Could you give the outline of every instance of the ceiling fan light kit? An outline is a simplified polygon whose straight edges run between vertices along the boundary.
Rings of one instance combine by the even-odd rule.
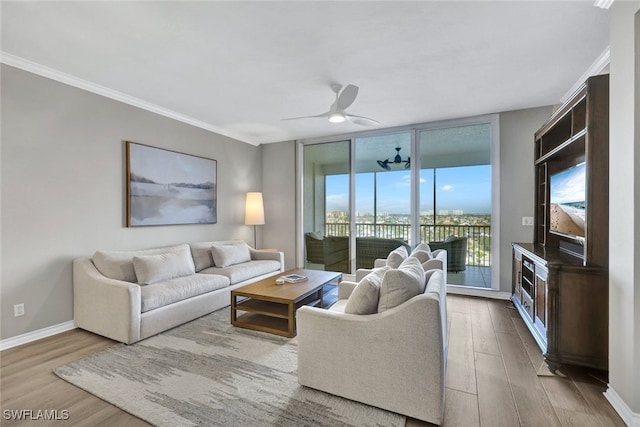
[[[333,113],[328,116],[328,121],[332,123],[342,123],[346,121],[346,117],[341,113]]]
[[[354,102],[359,90],[357,86],[350,84],[344,87],[338,84],[334,84],[330,86],[336,95],[336,99],[330,107],[329,111],[318,115],[300,117],[288,118],[282,120],[291,120],[326,117],[330,123],[343,123],[346,121],[359,125],[366,126],[374,126],[379,124],[379,122],[373,119],[361,116],[347,114],[346,109]]]

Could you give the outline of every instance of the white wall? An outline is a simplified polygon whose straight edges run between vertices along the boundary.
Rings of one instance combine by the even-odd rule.
[[[629,424],[633,418],[635,426],[640,426],[640,209],[638,195],[640,187],[640,151],[636,150],[640,142],[640,68],[640,44],[638,40],[640,29],[637,14],[640,9],[640,2],[615,1],[610,10],[610,198],[609,325],[609,384],[612,390],[607,391],[607,396],[614,404],[618,395],[626,406],[621,414]]]
[[[74,257],[89,255],[99,249],[119,250],[160,246],[183,242],[233,238],[253,241],[253,228],[244,225],[244,195],[246,191],[260,191],[262,187],[262,158],[261,149],[109,99],[4,65],[1,69],[1,230],[1,340],[73,320],[71,262]],[[191,225],[125,228],[125,164],[124,139],[218,160],[218,223],[213,225]],[[26,314],[21,317],[13,317],[13,305],[24,302]]]

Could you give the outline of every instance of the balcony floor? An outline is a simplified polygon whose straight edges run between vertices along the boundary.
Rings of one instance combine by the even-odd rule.
[[[472,287],[487,288],[491,288],[491,271],[490,267],[470,266],[466,266],[466,270],[459,272],[447,272],[448,284],[458,285]]]

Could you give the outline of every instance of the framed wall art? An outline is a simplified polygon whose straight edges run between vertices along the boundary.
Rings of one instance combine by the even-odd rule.
[[[211,224],[217,222],[217,160],[182,153],[126,141],[127,227],[162,225],[189,224]]]

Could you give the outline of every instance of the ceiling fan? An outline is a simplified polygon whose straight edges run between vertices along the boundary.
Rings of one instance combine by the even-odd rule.
[[[379,124],[379,122],[373,119],[347,113],[346,110],[354,102],[359,90],[358,86],[350,84],[344,87],[339,84],[332,84],[331,89],[336,93],[336,99],[327,112],[318,115],[288,118],[282,120],[293,120],[311,118],[317,118],[326,117],[332,123],[341,123],[347,120],[354,124],[366,126],[374,126]]]

